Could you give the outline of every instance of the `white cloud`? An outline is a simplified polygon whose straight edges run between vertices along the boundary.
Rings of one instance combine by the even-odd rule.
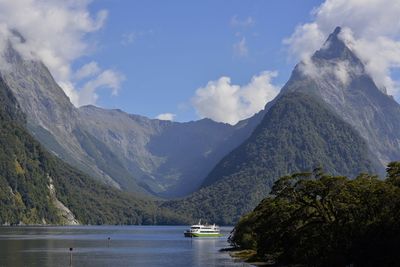
[[[320,66],[316,66],[313,61],[308,58],[304,58],[298,68],[307,76],[312,77],[316,79],[326,76],[330,78],[334,78],[341,83],[344,87],[348,85],[350,80],[350,76],[358,75],[362,72],[357,66],[353,66],[346,60],[342,60],[332,61],[324,65]]]
[[[264,71],[258,75],[253,76],[249,84],[243,86],[231,84],[231,79],[228,77],[221,77],[217,80],[208,82],[206,86],[196,90],[196,95],[192,98],[192,102],[199,116],[203,118],[207,117],[219,122],[224,122],[234,124],[241,120],[251,116],[264,108],[265,104],[274,98],[278,94],[279,89],[271,83],[272,79],[277,76],[277,72]]]
[[[137,36],[136,33],[132,32],[128,33],[126,33],[122,34],[121,40],[121,44],[125,46],[132,44],[136,40]]]
[[[243,28],[254,26],[255,22],[255,20],[250,16],[244,19],[239,19],[237,15],[236,15],[231,18],[230,25],[233,27],[245,27]]]
[[[239,57],[246,57],[248,54],[248,47],[246,39],[244,36],[247,31],[255,24],[255,20],[250,16],[246,18],[242,19],[239,19],[236,15],[231,18],[230,23],[231,27],[240,30],[236,32],[235,31],[235,36],[241,38],[237,42],[232,45],[233,51],[234,56]]]
[[[296,27],[295,31],[292,36],[283,40],[283,43],[289,45],[289,51],[292,56],[298,57],[298,59],[303,60],[309,58],[311,54],[320,48],[326,38],[326,34],[320,31],[316,23],[310,23],[302,25]]]
[[[95,75],[101,72],[97,63],[93,62],[88,65],[83,67],[75,73],[72,67],[72,63],[80,57],[90,54],[94,48],[86,39],[87,35],[100,29],[104,24],[107,17],[107,10],[101,10],[95,14],[91,14],[88,9],[88,5],[93,1],[89,0],[0,0],[0,21],[1,29],[7,29],[8,35],[3,37],[2,42],[11,36],[9,33],[11,29],[18,31],[27,41],[22,43],[16,38],[11,38],[14,46],[26,59],[38,59],[44,62],[56,80],[61,86],[76,106],[80,102],[81,94],[86,92],[82,92],[77,88],[76,84],[80,79]],[[96,77],[93,79],[98,79],[101,77]]]
[[[121,39],[120,43],[124,46],[128,46],[136,42],[141,39],[145,38],[150,37],[155,34],[154,33],[154,32],[151,28],[150,30],[140,31],[135,31],[124,33],[121,35]]]
[[[124,80],[124,76],[118,73],[111,70],[105,70],[95,78],[87,82],[83,87],[79,93],[79,97],[78,104],[80,106],[92,104],[95,104],[98,98],[95,90],[103,88],[108,88],[112,90],[112,95],[117,95],[122,81]]]
[[[63,89],[65,93],[69,98],[72,103],[76,106],[79,106],[80,97],[80,93],[76,90],[74,85],[72,82],[66,81],[58,81],[59,86]]]
[[[386,88],[389,94],[398,95],[399,89],[396,82],[391,76],[391,70],[400,67],[400,22],[397,15],[400,14],[400,1],[396,0],[327,0],[313,11],[313,21],[298,26],[292,36],[283,41],[289,46],[289,52],[303,60],[312,53],[319,48],[328,35],[337,26],[341,26],[345,29],[341,33],[340,37],[346,41],[350,47],[362,60],[365,64],[367,70],[371,75],[379,87]]]
[[[76,79],[79,80],[96,75],[101,71],[100,67],[99,67],[97,62],[93,61],[91,62],[86,64],[76,71],[75,76]]]
[[[162,120],[173,121],[176,116],[176,114],[168,113],[162,113],[164,114],[159,114],[157,117],[156,115],[156,119]]]
[[[235,55],[239,57],[244,57],[248,55],[248,48],[246,42],[246,40],[243,36],[242,39],[233,45],[234,56]]]
[[[335,76],[342,84],[347,85],[349,81],[349,67],[350,65],[348,61],[339,61],[341,62],[337,62],[335,67],[334,70],[334,74]]]

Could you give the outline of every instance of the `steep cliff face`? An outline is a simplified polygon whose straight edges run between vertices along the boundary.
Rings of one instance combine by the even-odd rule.
[[[8,68],[1,71],[1,75],[15,95],[22,110],[27,116],[29,131],[47,148],[63,160],[105,183],[123,190],[172,197],[187,195],[199,187],[208,173],[222,157],[233,149],[248,137],[261,118],[257,116],[249,120],[245,120],[234,126],[207,120],[203,120],[185,123],[178,123],[149,119],[142,116],[128,114],[119,110],[107,110],[92,106],[75,108],[63,91],[57,84],[46,67],[39,61],[25,59],[9,44],[3,56],[8,64]]]
[[[186,218],[179,218],[169,211],[160,209],[155,202],[147,198],[140,197],[136,194],[122,192],[95,181],[90,177],[70,166],[45,150],[42,145],[31,136],[26,128],[26,118],[9,88],[0,77],[0,225],[33,224],[60,224],[75,225],[80,223],[87,224],[163,224],[186,223]]]
[[[353,126],[366,141],[372,151],[378,157],[383,165],[400,158],[400,105],[390,96],[386,94],[385,90],[377,87],[372,78],[368,75],[362,62],[341,39],[341,29],[337,28],[330,36],[323,47],[313,55],[310,60],[297,65],[289,81],[282,90],[281,94],[293,91],[309,92],[316,95],[322,99],[344,120]]]
[[[40,167],[39,159],[42,157],[37,145],[34,141],[26,132],[23,126],[26,123],[24,114],[20,111],[19,106],[16,100],[1,78],[0,79],[0,225],[36,223],[36,224],[59,223],[61,218],[57,217],[57,209],[53,204],[49,197],[50,193],[47,187],[48,180],[45,172]]]
[[[118,183],[112,180],[110,176],[105,173],[93,163],[93,159],[88,156],[73,133],[79,124],[79,113],[69,100],[63,91],[54,80],[50,73],[42,62],[31,60],[24,60],[22,57],[10,44],[6,49],[3,57],[7,64],[7,68],[1,71],[1,75],[7,85],[12,91],[16,98],[22,110],[27,116],[28,128],[35,137],[50,150],[62,159],[80,169],[92,174],[108,184],[118,187]]]
[[[80,127],[105,144],[121,162],[126,170],[133,175],[138,183],[150,191],[165,197],[183,196],[192,192],[198,188],[207,174],[221,158],[244,140],[250,133],[256,123],[251,121],[243,121],[241,126],[232,126],[227,124],[219,123],[206,119],[185,123],[181,123],[148,119],[142,116],[128,114],[120,110],[106,110],[92,106],[86,106],[79,109],[81,121]]]
[[[75,225],[79,224],[72,211],[67,208],[57,197],[57,190],[50,175],[48,165],[50,165],[51,158],[29,134],[24,127],[26,124],[26,118],[12,93],[0,77],[0,157],[1,161],[0,174],[0,224],[52,224]],[[74,179],[73,175],[70,179]]]

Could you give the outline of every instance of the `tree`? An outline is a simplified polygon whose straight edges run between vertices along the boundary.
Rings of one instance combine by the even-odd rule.
[[[270,195],[259,204],[254,211],[243,217],[235,228],[229,240],[232,245],[241,248],[248,248],[256,250],[259,258],[281,264],[302,264],[308,266],[345,266],[351,264],[358,266],[397,266],[400,258],[397,248],[400,244],[400,189],[399,185],[400,163],[394,162],[388,165],[388,179],[384,181],[373,175],[360,174],[354,181],[342,176],[330,176],[317,169],[310,173],[297,173],[279,178],[274,185]]]

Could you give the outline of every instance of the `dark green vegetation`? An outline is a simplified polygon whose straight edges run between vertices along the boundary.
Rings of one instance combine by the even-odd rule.
[[[341,38],[341,30],[339,26],[329,37],[322,48],[313,55],[308,63],[300,62],[295,68],[289,80],[281,90],[281,94],[295,91],[312,93],[316,95],[342,119],[348,123],[363,137],[371,151],[379,161],[385,163],[400,160],[400,105],[394,98],[386,93],[385,89],[379,88],[366,70],[366,66],[346,44]],[[336,70],[344,64],[348,79],[342,80]]]
[[[11,41],[2,50],[3,60],[7,65],[7,71],[1,70],[1,76],[16,98],[22,111],[27,115],[28,130],[46,149],[56,155],[65,162],[103,183],[132,193],[146,192],[151,196],[161,196],[171,198],[185,196],[198,189],[206,176],[220,159],[248,137],[260,120],[261,116],[245,120],[235,126],[215,122],[209,119],[183,123],[164,121],[128,114],[120,110],[108,110],[92,106],[76,108],[52,76],[48,69],[42,62],[25,58],[12,46],[28,41],[15,31]]]
[[[375,168],[366,144],[360,136],[353,128],[338,117],[314,96],[299,93],[289,93],[280,97],[268,111],[259,125],[248,139],[240,146],[225,157],[215,168],[206,179],[202,189],[183,200],[167,202],[165,206],[173,209],[177,212],[188,212],[196,218],[203,218],[221,224],[233,224],[237,222],[240,216],[252,210],[269,192],[276,178],[290,173],[312,169],[316,166],[321,165],[329,172],[335,174],[342,174],[354,177],[361,172],[376,173],[378,168]]]
[[[306,266],[361,266],[399,266],[400,258],[398,251],[400,244],[400,161],[388,164],[386,180],[380,180],[375,176],[360,174],[356,179],[351,180],[343,176],[333,176],[322,173],[320,169],[315,169],[313,173],[298,173],[280,178],[274,185],[270,196],[264,199],[252,212],[241,218],[230,238],[231,244],[241,249],[251,249],[256,251],[258,259],[269,262],[282,265],[300,264]]]
[[[61,215],[60,209],[56,207],[56,198],[71,210],[79,222],[85,224],[172,224],[185,221],[185,219],[179,218],[166,210],[160,209],[154,200],[140,200],[131,194],[121,192],[100,184],[66,164],[44,150],[40,144],[32,138],[25,128],[26,120],[11,92],[1,79],[0,81],[0,224],[16,224],[20,223],[33,224],[51,223],[56,224],[68,223]],[[52,183],[55,187],[55,198],[50,192],[49,188]]]

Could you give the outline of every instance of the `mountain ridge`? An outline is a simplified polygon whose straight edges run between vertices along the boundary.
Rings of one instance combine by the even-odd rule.
[[[2,71],[1,75],[15,95],[28,120],[28,129],[48,149],[63,160],[109,185],[123,190],[166,197],[178,197],[189,194],[198,188],[207,174],[222,157],[248,137],[257,124],[257,118],[240,122],[237,127],[207,119],[184,123],[171,122],[145,118],[144,116],[128,114],[120,110],[107,110],[92,106],[75,108],[63,91],[57,84],[44,64],[38,61],[25,59],[10,45],[6,51],[5,55],[11,71]],[[169,151],[161,148],[170,147]]]
[[[309,61],[299,63],[295,68],[290,79],[282,89],[280,95],[290,91],[306,91],[317,95],[342,118],[353,126],[367,142],[371,150],[378,158],[383,166],[390,162],[400,159],[400,105],[390,96],[386,94],[384,89],[379,89],[367,71],[363,63],[341,38],[341,30],[339,26],[329,37],[326,45],[315,53]]]
[[[343,121],[335,114],[320,100],[312,95],[299,92],[290,92],[276,100],[252,134],[243,144],[224,157],[207,177],[201,189],[181,200],[166,202],[164,206],[174,210],[179,214],[183,210],[194,214],[194,218],[202,218],[222,224],[233,224],[245,213],[253,209],[257,203],[267,195],[275,180],[280,177],[294,172],[309,171],[316,167],[321,166],[328,172],[336,174],[348,174],[354,176],[361,172],[376,172],[373,159],[364,140],[348,123]]]
[[[140,198],[136,195],[128,194],[98,183],[88,176],[66,164],[48,152],[30,135],[25,127],[27,119],[13,94],[0,77],[0,225],[31,225],[60,224],[65,225],[88,224],[130,224],[183,223],[186,219],[177,217],[169,211],[159,208],[156,202],[147,198]]]
[[[180,210],[191,211],[195,216],[207,218],[223,224],[232,223],[244,212],[251,210],[268,192],[275,179],[280,176],[299,171],[308,171],[318,163],[325,164],[327,172],[350,176],[364,171],[378,173],[383,171],[383,162],[398,155],[396,142],[400,143],[400,123],[395,120],[400,117],[400,106],[378,88],[365,70],[364,65],[340,38],[341,29],[337,28],[329,37],[322,48],[314,53],[310,60],[301,62],[295,67],[290,78],[276,98],[251,118],[232,126],[207,119],[185,123],[162,121],[125,113],[120,110],[105,110],[91,105],[75,109],[77,116],[73,126],[63,133],[76,140],[76,144],[89,157],[86,163],[99,167],[100,173],[118,178],[117,185],[125,190],[130,186],[139,193],[148,192],[165,197],[181,197],[191,193],[188,197],[161,205],[184,216]],[[51,147],[64,145],[43,128],[38,136],[45,140],[53,139]],[[46,101],[39,99],[37,104],[46,110]],[[29,62],[22,61],[26,71],[29,71]],[[40,120],[32,122],[34,128]],[[50,75],[47,70],[43,75]],[[226,199],[220,194],[227,194]],[[40,87],[38,97],[42,94]]]
[[[301,62],[295,67],[290,78],[276,98],[265,106],[264,118],[247,140],[221,160],[205,179],[201,189],[184,199],[165,203],[169,207],[174,208],[178,213],[180,209],[190,210],[199,218],[203,217],[224,224],[234,223],[243,214],[253,209],[258,202],[267,195],[274,181],[281,176],[300,171],[310,171],[319,163],[328,173],[353,177],[361,172],[380,174],[384,172],[382,151],[393,149],[387,142],[384,146],[376,146],[376,143],[371,144],[368,134],[375,134],[376,138],[375,142],[379,143],[379,129],[370,129],[371,133],[366,134],[359,125],[365,126],[383,113],[379,110],[375,110],[370,103],[377,104],[375,97],[382,98],[396,109],[400,106],[391,98],[378,89],[372,79],[365,71],[364,65],[339,37],[342,29],[336,28],[319,51],[314,53],[310,60]],[[363,120],[357,121],[355,115],[366,116]],[[393,112],[392,117],[400,119],[400,113]],[[367,109],[363,101],[367,101]],[[370,120],[364,119],[369,115]]]

